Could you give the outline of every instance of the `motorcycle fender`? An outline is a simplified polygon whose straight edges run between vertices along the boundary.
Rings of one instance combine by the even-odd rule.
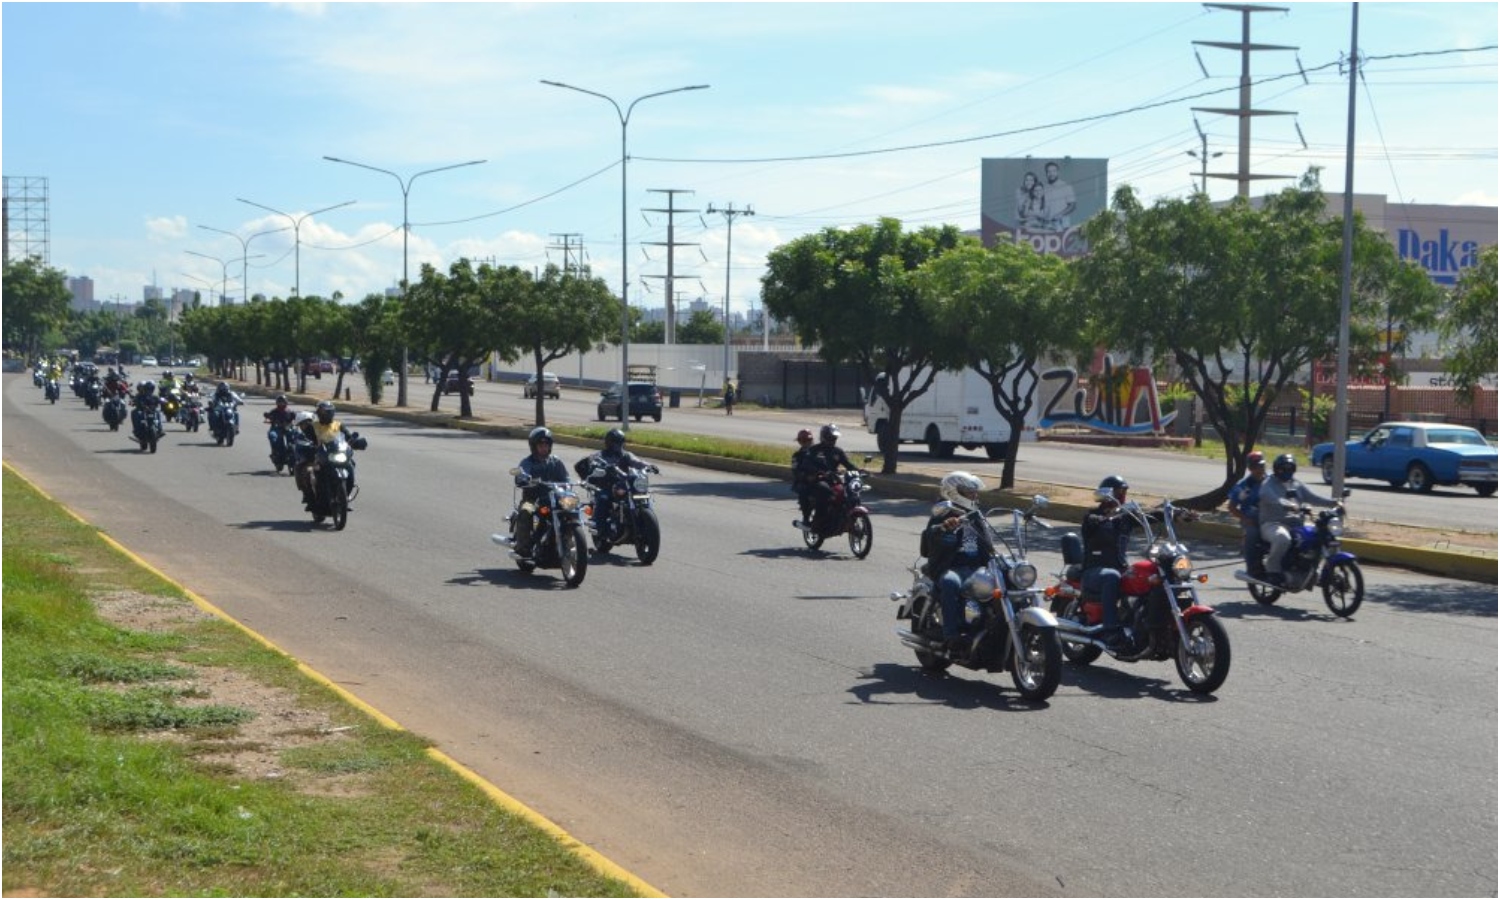
[[[1059,620],[1054,614],[1043,608],[1033,606],[1024,608],[1018,611],[1017,618],[1020,624],[1029,625],[1041,628],[1059,628]]]
[[[1200,616],[1211,616],[1217,614],[1213,608],[1195,603],[1182,610],[1182,617],[1184,621],[1189,621]]]
[[[1342,550],[1330,556],[1325,561],[1325,567],[1347,562],[1356,562],[1357,558],[1353,553]]]
[[[862,513],[867,516],[869,515],[869,511],[867,507],[863,505],[856,505],[851,509],[851,513]]]

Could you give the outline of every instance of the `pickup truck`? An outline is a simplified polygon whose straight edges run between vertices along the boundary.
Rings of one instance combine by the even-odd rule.
[[[1427,493],[1436,485],[1466,485],[1486,497],[1495,494],[1497,486],[1497,452],[1476,429],[1451,424],[1399,421],[1380,424],[1359,440],[1346,442],[1345,477],[1383,480],[1395,487],[1406,486],[1415,491]],[[1317,444],[1311,451],[1312,464],[1320,468],[1324,482],[1331,484],[1334,479],[1334,443]]]

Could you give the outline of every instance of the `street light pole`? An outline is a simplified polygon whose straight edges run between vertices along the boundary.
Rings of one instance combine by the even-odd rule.
[[[289,230],[285,227],[258,232],[246,238],[242,238],[236,233],[200,224],[198,227],[233,237],[242,244],[242,284],[243,302],[248,304],[248,245],[257,237]]]
[[[621,384],[625,392],[621,398],[620,420],[622,430],[629,430],[629,376],[628,355],[629,337],[628,268],[627,173],[628,164],[627,137],[629,119],[635,105],[647,99],[680,92],[707,89],[710,85],[691,85],[644,95],[633,100],[622,113],[619,103],[607,95],[568,84],[544,79],[541,83],[601,98],[610,103],[616,111],[621,127],[621,237],[622,371]]]
[[[222,268],[221,292],[218,304],[223,305],[227,289],[227,270],[228,260],[222,259],[198,252],[190,250],[184,251],[189,254],[207,259],[220,263]]]
[[[288,218],[293,222],[295,248],[294,289],[293,295],[300,298],[300,225],[304,220],[320,213],[351,205],[357,201],[351,200],[307,213],[299,217],[295,217],[288,213],[242,198],[236,198],[241,202],[251,205]]]
[[[404,180],[394,172],[365,164],[324,155],[324,159],[332,162],[345,164],[386,174],[396,179],[403,195],[403,263],[402,296],[405,301],[409,291],[408,258],[409,224],[409,193],[412,183],[420,176],[453,169],[481,164],[488,160],[475,160],[422,171],[416,173]],[[396,406],[404,408],[407,404],[407,371],[409,364],[409,347],[403,342],[401,365],[398,377],[398,394]]]

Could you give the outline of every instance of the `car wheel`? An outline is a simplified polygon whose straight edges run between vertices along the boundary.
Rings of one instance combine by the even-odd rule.
[[[1433,478],[1430,469],[1424,464],[1420,462],[1413,462],[1407,470],[1407,483],[1411,490],[1421,493],[1430,493],[1433,487]]]
[[[1324,458],[1321,464],[1321,470],[1322,478],[1325,484],[1333,484],[1335,474],[1333,457],[1331,454]]]

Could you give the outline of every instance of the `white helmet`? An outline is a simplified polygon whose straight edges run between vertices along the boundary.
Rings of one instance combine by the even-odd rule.
[[[954,471],[943,477],[940,483],[940,495],[955,506],[967,510],[976,509],[980,492],[984,490],[984,482],[978,477],[965,471]]]
[[[300,411],[294,418],[294,425],[299,427],[305,423],[309,423],[314,421],[314,417],[312,413],[307,411]]]

